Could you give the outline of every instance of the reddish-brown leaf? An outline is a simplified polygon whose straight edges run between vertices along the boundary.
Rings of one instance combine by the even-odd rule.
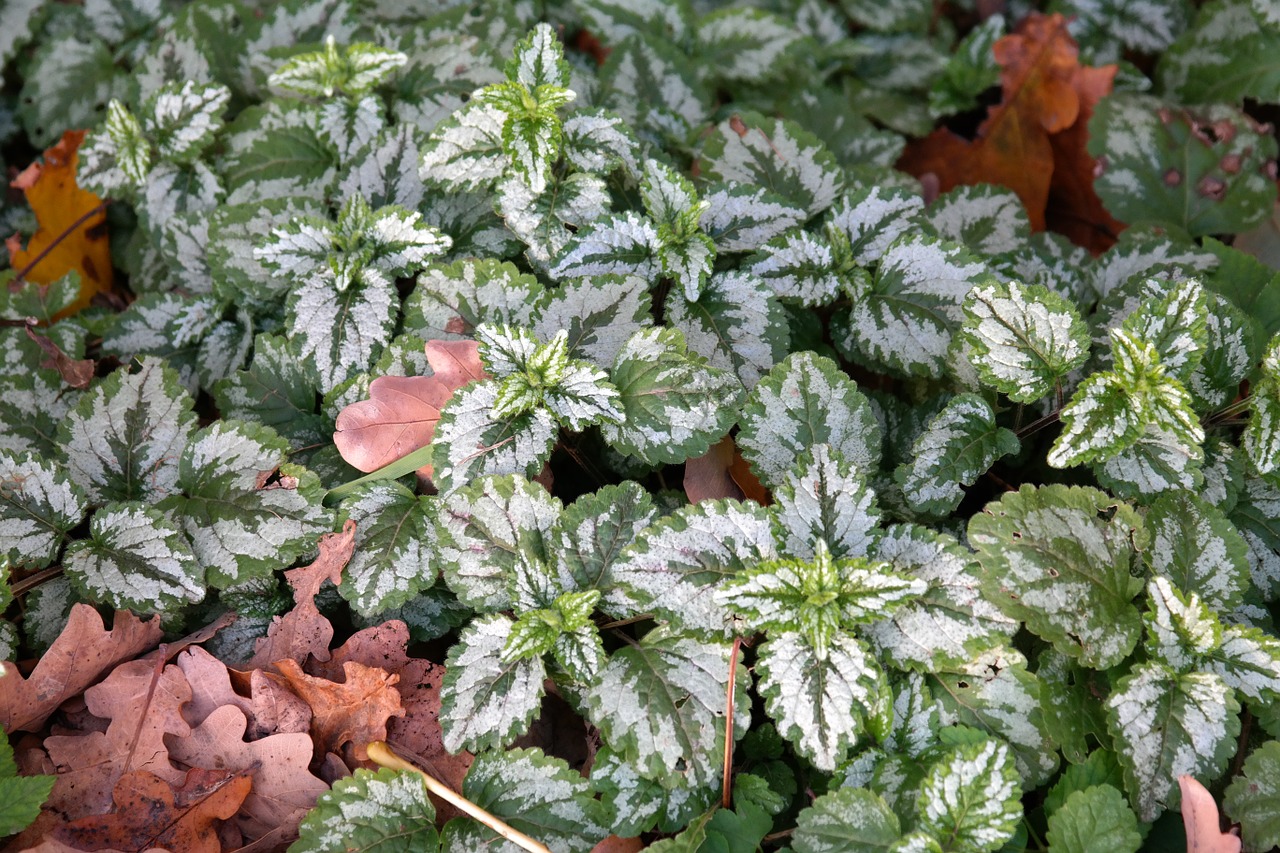
[[[995,58],[1001,66],[1002,102],[991,109],[972,142],[944,128],[908,146],[897,166],[917,176],[934,175],[942,192],[961,184],[996,183],[1013,189],[1023,202],[1035,231],[1046,228],[1046,210],[1057,156],[1051,138],[1081,121],[1082,100],[1096,96],[1100,85],[1114,75],[1114,67],[1084,70],[1078,63],[1078,51],[1064,16],[1033,14],[1024,19],[1015,32],[999,40],[994,47]],[[1083,156],[1083,131],[1070,141],[1072,162]],[[1093,171],[1089,168],[1088,183],[1091,189]]]
[[[1181,810],[1187,838],[1187,853],[1241,853],[1241,840],[1237,834],[1221,832],[1219,811],[1213,796],[1191,775],[1183,775],[1178,778],[1181,795]]]
[[[225,705],[213,711],[188,737],[168,739],[170,758],[189,767],[235,771],[250,776],[254,785],[234,819],[245,841],[254,841],[279,826],[289,827],[290,837],[296,835],[297,824],[328,786],[308,771],[313,755],[312,739],[306,733],[276,734],[248,742],[244,740],[248,722],[244,713],[233,705]]]
[[[755,476],[748,462],[743,458],[731,436],[725,436],[703,456],[685,461],[684,488],[690,503],[725,498],[739,500],[748,499],[766,505],[771,502],[768,492]]]
[[[426,354],[433,371],[432,376],[412,377],[383,376],[370,383],[369,398],[347,406],[338,414],[334,442],[344,460],[361,471],[372,472],[430,443],[443,406],[450,400],[455,390],[485,376],[474,341],[431,341],[426,344]],[[424,466],[423,475],[430,477],[430,466]]]
[[[159,615],[145,622],[127,612],[116,612],[111,631],[105,630],[101,616],[88,604],[76,604],[72,609],[63,631],[42,657],[29,677],[24,679],[13,662],[4,662],[0,698],[0,727],[7,732],[38,730],[49,716],[62,702],[81,693],[106,670],[154,646],[163,636]]]
[[[56,370],[66,384],[79,390],[87,390],[95,371],[95,363],[92,359],[74,360],[49,338],[35,332],[29,325],[26,329],[27,336],[49,357],[39,367]]]
[[[75,178],[79,148],[86,131],[67,131],[58,143],[44,152],[44,163],[30,165],[9,185],[25,192],[27,200],[36,216],[39,227],[24,250],[16,234],[7,240],[12,268],[26,271],[24,279],[40,284],[49,284],[74,271],[80,275],[80,295],[76,302],[57,316],[67,316],[86,308],[95,294],[111,290],[112,270],[104,207],[99,197],[78,187]]]
[[[218,771],[191,770],[178,788],[155,775],[141,770],[129,773],[117,782],[111,795],[116,808],[109,814],[86,817],[55,830],[54,838],[83,850],[112,849],[131,853],[160,847],[185,853],[220,853],[222,848],[217,831],[217,823],[234,816],[252,787],[249,777],[243,774]]]
[[[598,842],[592,849],[591,853],[636,853],[646,848],[644,843],[639,837],[623,838],[613,835]]]
[[[266,668],[282,658],[304,663],[310,654],[321,660],[328,659],[333,630],[331,623],[316,608],[314,599],[326,579],[340,584],[342,571],[354,552],[355,522],[348,519],[341,533],[326,533],[319,541],[319,554],[313,563],[284,573],[294,592],[295,606],[291,611],[273,620],[266,637],[257,640],[254,657],[246,664],[249,669]]]
[[[249,737],[256,739],[279,733],[308,733],[311,713],[306,703],[290,691],[265,677],[260,669],[248,673],[249,697],[243,696],[232,685],[231,674],[226,665],[200,647],[194,647],[178,657],[176,663],[183,671],[192,689],[192,699],[183,709],[184,717],[191,726],[198,726],[214,711],[223,706],[234,706],[243,712],[249,721]]]
[[[276,662],[276,668],[282,673],[290,688],[310,705],[313,714],[311,733],[318,754],[341,751],[343,744],[352,743],[354,757],[359,761],[367,760],[366,746],[371,740],[387,740],[387,723],[390,718],[403,716],[405,712],[399,693],[395,688],[400,676],[381,669],[352,662],[343,663],[345,680],[339,683],[307,675],[294,660],[285,659]]]

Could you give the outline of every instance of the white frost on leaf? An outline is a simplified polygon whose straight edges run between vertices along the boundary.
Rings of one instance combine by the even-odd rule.
[[[486,748],[501,748],[526,730],[539,708],[544,690],[545,668],[542,657],[538,656],[507,663],[502,660],[502,653],[512,626],[511,620],[499,613],[475,618],[449,650],[441,693],[440,722],[442,743],[450,753],[465,749],[476,753]]]

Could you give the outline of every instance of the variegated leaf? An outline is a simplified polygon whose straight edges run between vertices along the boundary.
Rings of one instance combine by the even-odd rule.
[[[1144,616],[1146,631],[1144,647],[1150,657],[1180,674],[1196,669],[1199,662],[1222,644],[1222,625],[1195,593],[1184,595],[1166,577],[1154,576],[1147,585],[1149,609]]]
[[[1277,474],[1280,469],[1280,338],[1276,338],[1268,348],[1263,360],[1263,376],[1252,389],[1250,417],[1244,433],[1242,445],[1255,470],[1265,478],[1274,481],[1280,479]]]
[[[1274,3],[1267,0],[1229,0],[1202,6],[1193,27],[1171,44],[1160,45],[1168,48],[1160,57],[1158,76],[1162,90],[1184,103],[1240,103],[1245,97],[1272,104],[1280,99],[1280,84],[1266,59],[1280,46],[1279,17]],[[1162,7],[1156,21],[1172,20],[1186,26],[1186,3],[1175,3],[1174,8],[1181,14],[1171,15]],[[1144,15],[1130,31],[1146,32],[1151,24]],[[1160,35],[1180,35],[1164,26],[1157,25]]]
[[[399,306],[394,280],[369,270],[362,276],[363,284],[339,290],[332,275],[319,274],[300,281],[289,298],[286,320],[291,339],[316,386],[326,393],[370,366],[391,339]]]
[[[839,787],[817,798],[797,815],[797,825],[791,840],[796,853],[845,853],[852,850],[867,849],[898,850],[897,844],[902,836],[901,825],[897,816],[883,798],[873,791],[858,787]]]
[[[203,85],[189,80],[183,83],[171,83],[153,96],[143,110],[145,131],[158,149],[160,158],[173,161],[181,161],[199,156],[222,126],[222,115],[231,97],[230,89],[221,85]]]
[[[1280,598],[1280,489],[1257,476],[1247,476],[1244,482],[1244,490],[1230,517],[1244,537],[1249,549],[1248,556],[1251,579],[1267,601]]]
[[[700,222],[703,232],[710,236],[719,252],[743,252],[756,250],[772,239],[804,222],[809,217],[805,211],[786,202],[782,197],[763,188],[736,183],[710,185],[702,191],[702,198],[706,208]]]
[[[596,492],[584,495],[565,508],[552,532],[553,552],[559,586],[565,590],[596,589],[607,595],[615,585],[613,570],[625,547],[633,541],[640,532],[656,521],[657,511],[648,492],[632,480],[621,484],[605,486]]]
[[[502,133],[505,115],[499,108],[473,98],[460,110],[436,127],[423,149],[420,176],[424,181],[437,183],[453,190],[469,190],[487,188],[504,175],[508,164],[503,148]]]
[[[801,40],[801,33],[783,18],[760,9],[744,8],[726,8],[708,14],[698,22],[694,49],[703,77],[715,80],[758,83],[775,76],[784,65],[789,49]]]
[[[376,482],[366,486],[342,503],[342,511],[356,523],[355,550],[343,573],[339,591],[357,613],[370,618],[403,605],[433,583],[439,570],[440,556],[436,500],[427,496],[416,496],[397,482]]]
[[[1031,235],[1031,225],[1025,209],[1017,195],[1008,189],[986,184],[974,186],[960,186],[938,197],[920,217],[924,225],[939,237],[961,244],[980,255],[991,255],[1018,250],[1026,244]]]
[[[630,837],[655,827],[664,832],[676,832],[710,808],[715,797],[710,787],[695,786],[685,776],[661,781],[645,778],[635,763],[625,760],[610,748],[604,745],[597,751],[590,778],[593,789],[601,793],[601,802],[616,813],[612,828],[620,837]]]
[[[874,495],[861,471],[828,444],[816,444],[802,453],[774,490],[773,530],[781,553],[794,559],[809,560],[814,557],[817,542],[822,541],[835,559],[867,556],[880,536],[878,528],[881,514]]]
[[[569,86],[569,68],[564,58],[564,52],[554,29],[547,23],[538,24],[516,47],[514,57],[507,67],[506,72],[509,80],[519,83],[531,90],[544,85],[563,87]]]
[[[501,182],[498,188],[497,207],[509,229],[527,245],[527,257],[540,269],[547,269],[562,253],[573,237],[570,228],[580,229],[604,216],[610,204],[606,183],[599,175],[580,172],[552,181],[552,185],[536,192],[523,178],[513,176]]]
[[[807,306],[826,304],[835,299],[840,292],[842,281],[836,269],[836,259],[831,248],[823,238],[802,229],[793,229],[769,241],[748,260],[749,271],[767,282],[777,297],[796,300]]]
[[[1201,668],[1220,676],[1227,685],[1237,691],[1257,707],[1271,705],[1280,700],[1280,641],[1263,629],[1239,625],[1228,625],[1223,628],[1220,644],[1208,654],[1208,660],[1202,662]]]
[[[330,34],[325,41],[323,50],[299,54],[286,61],[269,78],[267,85],[315,98],[332,98],[336,91],[352,96],[362,95],[370,91],[408,61],[404,54],[364,42],[358,42],[343,48],[338,48],[335,35]]]
[[[339,166],[345,169],[355,164],[387,125],[380,99],[367,95],[357,100],[337,99],[325,101],[320,107],[317,130],[318,136],[336,151]]]
[[[666,306],[666,320],[669,326],[681,331],[689,348],[707,359],[711,366],[734,374],[748,391],[768,372],[785,353],[788,336],[783,312],[765,283],[754,275],[745,271],[724,271],[712,275],[696,300],[690,300],[686,294],[673,292],[668,295]]]
[[[603,98],[608,107],[639,131],[681,143],[686,143],[694,129],[702,126],[710,116],[710,96],[698,78],[696,63],[668,40],[665,33],[657,39],[642,35],[617,39],[600,75],[604,86]],[[646,0],[647,5],[662,5],[664,15],[680,10],[680,6]]]
[[[931,766],[922,782],[917,804],[918,825],[935,838],[947,839],[959,849],[996,850],[1010,840],[1022,818],[1021,789],[1012,751],[1007,744],[994,739],[986,739],[978,742],[962,744]]]
[[[588,112],[579,112],[567,118],[563,125],[563,153],[566,160],[577,170],[605,175],[621,167],[627,175],[635,176],[639,171],[639,145],[628,125],[620,116],[600,110]]]
[[[1185,384],[1198,367],[1208,344],[1206,315],[1208,308],[1204,289],[1197,279],[1187,279],[1173,285],[1163,298],[1148,300],[1124,320],[1121,328],[1132,336],[1153,346],[1166,373]]]
[[[513,474],[535,475],[550,457],[559,429],[549,413],[541,408],[507,419],[494,419],[491,414],[498,399],[499,387],[497,382],[487,381],[473,384],[456,392],[449,403],[443,408],[432,443],[433,449],[434,480],[441,493],[446,493],[484,475]]]
[[[627,211],[586,225],[572,236],[550,268],[549,273],[555,278],[612,275],[625,275],[634,276],[644,281],[657,280],[660,268],[656,253],[660,244],[657,229],[644,217],[633,211]]]
[[[1170,579],[1185,593],[1194,593],[1219,615],[1228,614],[1239,605],[1249,584],[1248,548],[1240,533],[1219,509],[1189,491],[1168,491],[1153,502],[1145,520],[1151,535],[1151,544],[1143,556],[1153,571]]]
[[[514,623],[499,613],[476,618],[465,628],[449,651],[442,685],[439,718],[442,742],[446,749],[455,752],[461,749],[477,752],[486,748],[502,748],[526,730],[539,708],[544,690],[545,668],[541,655],[506,663],[501,654]]]
[[[85,490],[69,477],[66,470],[55,461],[42,459],[29,454],[15,454],[0,450],[0,556],[13,568],[42,569],[56,558],[67,533],[82,521],[89,507]],[[0,591],[0,600],[6,597]]]
[[[595,276],[567,280],[553,291],[537,313],[531,329],[541,340],[548,340],[560,330],[567,331],[568,353],[575,358],[581,358],[606,368],[612,367],[617,356],[631,335],[653,324],[647,282],[633,276]]]
[[[925,207],[920,196],[903,190],[873,185],[856,189],[843,196],[833,208],[830,221],[833,227],[838,228],[848,239],[852,258],[858,263],[867,266],[879,262],[887,250],[904,234],[916,227],[916,217]]]
[[[696,300],[702,292],[714,266],[715,258],[715,248],[709,236],[696,232],[683,241],[660,239],[657,255],[664,276],[673,280],[687,300]]]
[[[314,390],[296,351],[284,337],[273,335],[259,335],[254,342],[254,356],[248,369],[235,371],[231,376],[217,383],[212,392],[223,417],[258,422],[270,427],[289,440],[294,449],[321,444],[332,440],[333,422],[318,412]]]
[[[453,340],[471,337],[476,326],[482,323],[528,326],[532,321],[538,305],[543,302],[544,288],[534,276],[519,271],[514,265],[490,259],[467,259],[447,265],[430,265],[419,273],[414,291],[404,302],[404,329],[417,333],[425,340]]]

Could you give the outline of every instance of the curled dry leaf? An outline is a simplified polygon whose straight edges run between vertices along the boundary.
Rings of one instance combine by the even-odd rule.
[[[195,647],[178,657],[176,663],[183,671],[192,689],[192,699],[183,709],[184,717],[193,727],[201,724],[213,711],[228,705],[236,707],[247,716],[249,738],[256,739],[278,733],[306,733],[309,729],[311,713],[305,702],[288,690],[267,678],[260,669],[248,673],[249,697],[243,696],[232,685],[231,673],[223,663],[200,647]]]
[[[6,732],[37,731],[57,707],[67,699],[79,695],[104,672],[122,661],[127,660],[157,644],[163,635],[159,615],[144,622],[129,612],[116,612],[111,631],[106,631],[101,616],[88,604],[75,604],[70,613],[66,626],[40,660],[28,678],[24,679],[13,662],[2,663],[4,689],[0,691],[0,725]]]
[[[1221,832],[1219,809],[1213,797],[1193,776],[1183,775],[1178,778],[1181,795],[1181,811],[1186,832],[1188,853],[1241,853],[1241,840],[1237,834]]]
[[[742,456],[732,436],[725,436],[703,456],[689,459],[685,462],[684,487],[690,503],[725,498],[739,500],[750,500],[766,505],[770,503],[769,493],[756,477],[749,464]]]
[[[86,131],[66,131],[58,143],[44,152],[44,163],[30,165],[9,185],[23,190],[40,226],[24,249],[16,235],[6,240],[13,269],[26,270],[23,278],[39,284],[49,284],[74,271],[79,274],[81,291],[78,300],[57,316],[68,316],[86,308],[95,294],[111,290],[112,268],[106,225],[105,206],[98,196],[78,187],[75,177],[78,160],[78,150]]]
[[[284,659],[276,663],[276,668],[282,673],[290,688],[310,705],[313,715],[311,730],[313,742],[318,753],[339,752],[345,743],[352,743],[354,758],[362,761],[367,759],[366,745],[371,741],[386,741],[388,719],[406,714],[396,687],[400,676],[354,662],[343,663],[345,681],[339,683],[307,675],[294,660]]]
[[[451,398],[455,390],[476,380],[486,378],[474,341],[430,341],[425,346],[428,361],[433,371],[431,376],[407,377],[386,376],[377,378],[370,384],[369,399],[346,406],[337,417],[334,442],[344,460],[361,471],[372,472],[430,444],[442,408]],[[430,477],[430,466],[424,466],[420,473]]]
[[[29,325],[25,330],[27,335],[49,358],[39,366],[56,370],[66,384],[79,390],[87,389],[94,375],[96,363],[91,359],[76,360],[70,357],[54,342],[46,336],[36,333]]]

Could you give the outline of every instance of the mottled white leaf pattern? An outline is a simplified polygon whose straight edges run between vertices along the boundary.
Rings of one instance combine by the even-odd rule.
[[[1280,337],[1271,343],[1263,360],[1263,377],[1252,389],[1252,410],[1244,433],[1242,445],[1255,470],[1264,477],[1276,482],[1280,468]]]
[[[339,290],[333,277],[322,273],[301,281],[289,298],[287,320],[290,338],[319,389],[327,393],[372,363],[392,338],[398,305],[394,281],[371,270],[363,275],[364,285]]]
[[[563,145],[565,159],[579,171],[606,174],[621,166],[629,176],[639,173],[638,150],[639,146],[628,125],[620,116],[602,111],[576,113],[565,120],[563,126]]]
[[[837,296],[841,287],[841,279],[836,270],[835,258],[830,246],[821,238],[801,229],[794,229],[768,242],[750,261],[750,271],[767,282],[778,297],[796,300],[805,305],[826,304]]]
[[[694,51],[701,60],[699,67],[705,76],[715,79],[758,82],[770,77],[790,47],[801,38],[800,32],[781,17],[758,9],[730,8],[714,12],[699,20]]]
[[[361,41],[338,49],[335,36],[331,33],[326,39],[323,50],[295,55],[280,66],[269,78],[268,86],[289,90],[310,97],[331,99],[336,92],[358,96],[370,91],[408,61],[404,54]]]
[[[733,615],[716,594],[723,581],[756,564],[776,556],[768,512],[757,504],[726,501],[707,501],[684,507],[637,534],[612,567],[612,577],[619,587],[605,592],[603,604],[612,611],[630,615],[652,610],[672,622],[677,629],[713,636],[731,636],[735,630]]]
[[[614,586],[613,567],[620,558],[623,549],[633,541],[638,534],[656,520],[657,511],[649,494],[634,481],[606,486],[596,492],[582,496],[564,509],[552,533],[552,547],[559,585],[565,590],[596,589],[606,592]]]
[[[1208,307],[1204,289],[1197,279],[1187,279],[1175,284],[1163,298],[1148,300],[1124,320],[1122,328],[1132,336],[1153,346],[1161,364],[1169,375],[1185,383],[1198,367],[1207,346],[1206,318]]]
[[[818,540],[825,543],[833,558],[858,557],[867,556],[880,534],[878,527],[881,515],[873,492],[859,469],[828,444],[822,443],[813,446],[802,453],[774,490],[773,526],[775,538],[783,555],[800,560],[812,560]]]
[[[1194,668],[1199,659],[1213,651],[1221,644],[1222,629],[1218,620],[1194,593],[1183,596],[1167,578],[1156,576],[1151,579],[1147,586],[1150,608],[1144,617],[1147,635],[1143,646],[1151,656],[1179,674],[1185,673]]]
[[[608,275],[612,274],[633,275],[645,281],[657,279],[660,266],[656,254],[660,243],[657,229],[644,216],[632,211],[588,224],[572,236],[548,271],[555,278]]]
[[[581,358],[605,368],[611,368],[617,356],[632,334],[653,324],[646,282],[634,276],[597,276],[566,280],[556,289],[537,314],[531,330],[542,340],[548,340],[560,330],[567,331],[568,353],[575,358]]]
[[[947,839],[959,849],[980,850],[996,850],[1012,837],[1022,817],[1021,788],[1009,746],[994,739],[989,739],[974,743],[962,744],[930,768],[922,782],[918,802],[919,826],[937,838]]]
[[[327,101],[320,106],[317,130],[319,137],[330,145],[336,151],[339,164],[345,168],[358,162],[359,157],[384,129],[386,123],[380,100],[370,94],[356,100],[337,99]]]
[[[866,265],[877,263],[892,244],[906,232],[916,227],[916,217],[924,208],[924,201],[918,195],[894,188],[873,185],[859,188],[845,195],[836,203],[831,212],[831,225],[847,235],[852,256],[859,264]]]
[[[455,752],[461,749],[476,752],[486,748],[500,748],[525,731],[539,707],[544,690],[545,667],[541,655],[506,663],[501,654],[512,626],[511,620],[499,613],[476,618],[461,634],[449,651],[441,692],[440,723],[442,741],[446,749]]]
[[[435,484],[443,494],[487,474],[514,474],[535,475],[550,456],[558,433],[558,427],[548,411],[540,408],[508,419],[494,419],[491,414],[498,397],[498,383],[489,381],[474,383],[456,392],[443,409],[432,441]]]
[[[1152,542],[1143,555],[1152,570],[1169,579],[1184,593],[1195,593],[1208,606],[1220,615],[1232,612],[1240,603],[1249,583],[1248,548],[1240,533],[1218,508],[1187,491],[1169,491],[1153,502],[1145,520]]]
[[[197,156],[222,126],[222,115],[231,97],[231,91],[222,85],[205,85],[189,80],[181,84],[173,83],[165,87],[152,98],[144,110],[144,127],[149,137],[154,140],[160,157],[165,160],[178,161]]]
[[[450,189],[461,190],[479,189],[489,186],[506,172],[507,160],[502,145],[502,131],[505,114],[495,106],[474,99],[435,129],[423,150],[420,175],[423,180],[440,184]]]
[[[874,471],[880,459],[881,428],[867,399],[832,360],[809,352],[795,353],[776,366],[755,386],[742,409],[737,444],[763,484],[770,487],[779,485],[800,454],[816,444],[828,444],[859,471]]]
[[[88,502],[84,489],[68,477],[66,470],[54,461],[47,461],[28,454],[17,455],[0,450],[0,555],[10,566],[37,569],[45,567],[55,559],[67,532],[78,525],[88,510]]]
[[[610,205],[606,182],[598,175],[580,172],[552,182],[552,186],[536,192],[522,177],[513,176],[501,182],[498,188],[497,205],[507,227],[526,244],[528,257],[541,269],[546,269],[565,249],[573,236],[570,228],[581,229],[603,217]]]
[[[600,73],[604,88],[603,98],[609,107],[638,130],[645,130],[657,136],[685,142],[695,128],[702,126],[710,115],[710,97],[697,79],[696,63],[673,43],[668,43],[665,34],[663,38],[655,39],[639,37],[614,40],[610,56]],[[667,14],[681,14],[681,5],[645,0],[645,5],[661,5]]]
[[[784,316],[769,287],[758,277],[744,270],[716,272],[704,285],[697,300],[690,300],[686,293],[670,292],[666,305],[668,326],[682,331],[689,349],[706,358],[711,366],[735,374],[743,387],[749,390],[768,372],[785,353],[788,334]]]
[[[434,498],[414,495],[402,485],[392,482],[370,484],[342,503],[342,511],[356,523],[356,538],[353,556],[344,569],[339,591],[358,614],[370,617],[402,605],[434,582],[441,562],[437,520],[438,504]]]
[[[745,252],[760,248],[771,239],[804,222],[809,217],[805,211],[787,203],[783,198],[763,188],[735,183],[711,185],[702,192],[702,199],[706,207],[700,221],[702,231],[711,237],[719,252]]]
[[[1017,250],[1026,244],[1031,234],[1031,226],[1026,211],[1017,195],[1008,189],[991,185],[960,186],[938,197],[921,216],[923,223],[940,237],[964,245],[971,250],[984,255],[993,255]]]
[[[200,567],[181,531],[159,511],[135,501],[108,503],[94,514],[90,527],[90,538],[73,542],[64,558],[64,570],[76,591],[87,600],[106,604],[120,610],[130,609],[138,613],[176,613],[185,605],[199,602],[205,597],[206,588]]]
[[[531,323],[544,292],[542,284],[532,275],[520,272],[514,265],[490,259],[466,259],[447,265],[430,265],[419,273],[416,287],[404,303],[404,328],[415,332],[425,340],[452,340],[469,338],[480,323],[501,324],[526,327]]]
[[[1280,490],[1256,475],[1245,478],[1244,490],[1230,517],[1244,537],[1249,549],[1248,557],[1251,580],[1269,601],[1280,596],[1280,506]]]

